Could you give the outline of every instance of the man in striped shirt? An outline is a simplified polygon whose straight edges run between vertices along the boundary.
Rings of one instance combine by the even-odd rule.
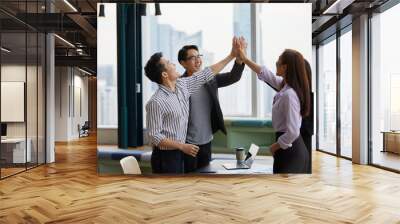
[[[183,153],[195,157],[196,157],[199,147],[195,145],[185,143],[186,138],[189,114],[189,96],[199,90],[202,85],[212,79],[214,74],[218,74],[228,63],[236,57],[239,46],[238,39],[235,37],[232,42],[232,49],[229,55],[219,62],[196,73],[189,77],[179,79],[180,75],[176,70],[175,65],[162,56],[161,52],[153,54],[145,66],[145,75],[152,81],[158,83],[159,87],[146,105],[147,122],[148,134],[150,142],[153,146],[153,150],[151,162],[153,173],[183,173],[184,169],[183,164]]]

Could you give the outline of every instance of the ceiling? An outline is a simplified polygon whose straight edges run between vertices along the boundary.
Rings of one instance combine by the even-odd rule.
[[[78,66],[95,74],[97,65],[96,59],[97,55],[96,50],[96,35],[97,17],[96,10],[97,2],[92,0],[69,0],[70,6],[63,0],[47,0],[47,7],[45,0],[0,0],[0,21],[2,33],[2,45],[13,51],[7,54],[8,60],[15,62],[24,58],[23,56],[27,55],[28,60],[36,55],[37,47],[33,44],[31,39],[39,32],[53,32],[57,34],[55,42],[56,66]],[[25,32],[26,28],[28,33],[26,40],[25,39]],[[26,46],[25,41],[29,41]],[[52,13],[49,13],[51,8]],[[29,33],[36,33],[34,35]]]

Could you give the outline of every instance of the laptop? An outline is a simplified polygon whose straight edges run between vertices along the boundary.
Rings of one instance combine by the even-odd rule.
[[[260,147],[254,144],[251,144],[249,151],[247,153],[245,161],[242,163],[236,163],[238,162],[222,164],[223,167],[228,170],[245,169],[250,169],[252,165],[253,161],[254,161]]]

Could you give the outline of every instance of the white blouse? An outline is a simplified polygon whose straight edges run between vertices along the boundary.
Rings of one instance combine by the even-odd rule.
[[[280,90],[274,97],[272,111],[272,125],[276,132],[283,132],[284,134],[279,137],[277,142],[283,150],[291,147],[293,142],[297,139],[300,134],[300,130],[302,119],[301,112],[301,108],[300,101],[296,93],[293,88],[286,84],[280,89],[282,85],[283,78],[275,75],[267,68],[264,65],[260,74],[258,74],[258,78],[263,81],[267,83],[276,89]]]

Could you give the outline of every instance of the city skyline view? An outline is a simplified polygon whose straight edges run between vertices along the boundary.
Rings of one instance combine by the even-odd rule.
[[[177,53],[182,46],[195,43],[199,48],[199,53],[203,55],[203,68],[212,64],[223,58],[229,53],[233,36],[244,36],[248,43],[247,54],[253,58],[251,30],[251,13],[250,4],[246,3],[236,4],[174,4],[162,4],[162,16],[154,16],[152,4],[147,7],[147,16],[142,16],[142,67],[154,52],[163,52],[164,57],[175,63],[177,71],[182,74],[184,70],[177,60]],[[258,4],[257,30],[257,62],[275,71],[275,62],[280,53],[288,46],[299,50],[307,58],[311,58],[311,45],[307,41],[312,36],[299,36],[294,42],[290,31],[283,31],[280,27],[284,24],[293,23],[293,27],[298,30],[310,30],[311,26],[306,18],[298,19],[308,13],[307,3],[300,6],[304,8],[303,12],[292,12],[293,18],[285,18],[280,12],[287,9],[282,4]],[[117,126],[117,91],[116,87],[117,73],[116,60],[117,56],[115,39],[116,33],[116,4],[107,4],[105,8],[108,17],[100,18],[98,22],[99,42],[99,52],[103,55],[98,61],[98,83],[103,92],[99,94],[98,98],[109,103],[99,104],[99,124],[108,127]],[[271,118],[272,99],[275,92],[263,83],[256,81],[254,74],[246,67],[241,80],[233,85],[219,90],[219,96],[223,113],[227,117],[235,117],[239,116]],[[150,97],[158,87],[155,83],[150,82],[143,72],[143,83],[141,87],[143,95],[143,114],[145,115],[144,107]],[[222,70],[227,73],[232,67],[233,61]],[[272,23],[272,18],[282,18],[280,23]],[[256,99],[252,99],[252,91],[258,92]],[[207,11],[207,16],[202,15]]]

